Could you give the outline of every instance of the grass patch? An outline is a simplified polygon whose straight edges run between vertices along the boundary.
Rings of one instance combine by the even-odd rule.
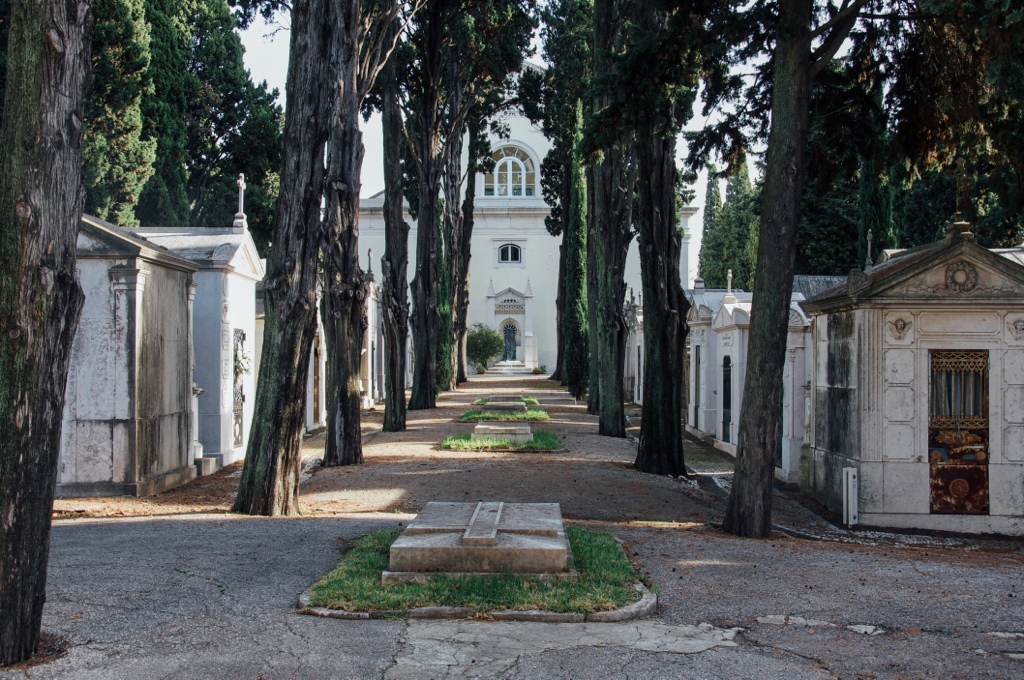
[[[531,451],[535,450],[550,451],[563,449],[563,445],[554,434],[542,431],[533,432],[533,438],[527,442],[517,443],[505,438],[490,438],[473,440],[470,433],[455,434],[445,438],[440,444],[440,448],[446,450],[473,451]]]
[[[507,399],[506,401],[517,401],[522,402],[528,405],[539,405],[539,402],[537,398],[532,396],[524,396],[522,397],[516,397]],[[490,402],[489,398],[484,397],[477,399],[472,403],[475,405],[482,405]]]
[[[485,413],[481,410],[472,410],[464,412],[458,420],[465,422],[494,421],[544,421],[549,420],[549,416],[547,412],[541,409],[529,408],[525,412],[507,413]]]
[[[474,607],[482,612],[506,609],[539,609],[547,611],[587,613],[615,608],[638,600],[640,595],[632,586],[641,580],[612,534],[567,525],[566,530],[579,576],[577,583],[559,581],[548,583],[525,580],[511,574],[489,577],[432,578],[425,584],[381,585],[381,571],[388,568],[390,546],[399,535],[399,529],[374,532],[360,538],[342,560],[339,566],[312,587],[312,606],[359,611],[399,610],[424,606],[447,606]]]

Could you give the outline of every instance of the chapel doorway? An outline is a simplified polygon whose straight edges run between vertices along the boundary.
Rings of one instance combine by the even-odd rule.
[[[238,448],[244,445],[244,429],[243,416],[245,397],[242,376],[249,371],[248,364],[244,349],[246,334],[242,329],[234,329],[233,340],[233,364],[234,368],[233,375],[233,402],[232,406],[233,418],[233,447]]]
[[[989,514],[988,470],[989,436],[989,358],[987,350],[968,350],[946,351],[932,350],[930,354],[931,366],[929,393],[929,415],[928,442],[931,496],[930,511],[934,514]]]
[[[516,351],[518,329],[515,324],[511,322],[506,322],[502,328],[502,335],[505,343],[501,361],[517,361],[517,349]]]

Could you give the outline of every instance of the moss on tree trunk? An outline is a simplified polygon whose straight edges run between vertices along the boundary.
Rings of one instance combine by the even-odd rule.
[[[10,3],[5,101],[0,141],[0,405],[0,666],[29,659],[38,649],[45,593],[52,508],[61,438],[62,415],[71,348],[84,299],[76,274],[76,239],[84,198],[81,176],[84,108],[90,70],[91,4],[87,1],[15,0]]]

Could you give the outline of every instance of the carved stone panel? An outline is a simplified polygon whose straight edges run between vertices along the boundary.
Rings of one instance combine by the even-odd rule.
[[[1024,423],[1024,386],[1006,386],[1004,393],[1003,407],[1004,419],[1009,423]]]
[[[914,413],[915,394],[913,388],[908,386],[889,386],[885,389],[884,406],[885,419],[889,422],[906,422],[912,420]]]
[[[914,428],[911,424],[897,423],[886,423],[883,437],[884,447],[883,455],[885,460],[908,460],[914,458],[916,450],[915,445]]]
[[[919,331],[925,334],[948,335],[985,335],[998,333],[1000,319],[995,313],[935,313],[922,313],[919,318]]]
[[[1024,316],[1019,316],[1009,315],[1006,319],[1007,342],[1013,344],[1019,343],[1024,344]]]
[[[914,340],[915,332],[915,324],[913,315],[905,311],[888,312],[885,317],[884,329],[884,337],[887,344],[894,345],[910,345]]]
[[[1006,460],[1011,461],[1024,461],[1024,426],[1012,426],[1004,428],[1003,454]]]
[[[1009,350],[1004,353],[1003,363],[1004,367],[1004,379],[1007,384],[1016,385],[1024,385],[1024,351],[1020,350]]]
[[[913,382],[914,376],[914,366],[915,354],[914,350],[908,349],[890,349],[885,351],[885,380],[891,384],[909,384]]]

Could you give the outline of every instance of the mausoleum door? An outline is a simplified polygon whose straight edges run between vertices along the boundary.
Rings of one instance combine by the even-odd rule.
[[[242,378],[243,374],[248,372],[248,359],[244,352],[245,332],[240,329],[234,329],[233,360],[234,365],[233,378],[233,447],[238,448],[244,445],[243,411],[245,398]]]
[[[700,377],[701,379],[701,369],[700,362],[701,346],[696,344],[694,354],[695,354],[694,365],[694,400],[693,427],[699,427],[699,415],[701,388]]]
[[[930,510],[932,514],[989,514],[988,470],[989,420],[989,383],[988,350],[946,351],[932,350],[930,354],[929,419],[928,435],[931,495]]]
[[[722,441],[726,443],[730,443],[731,419],[731,379],[732,371],[731,358],[727,355],[723,360],[723,380],[722,384],[723,396],[723,434]]]

